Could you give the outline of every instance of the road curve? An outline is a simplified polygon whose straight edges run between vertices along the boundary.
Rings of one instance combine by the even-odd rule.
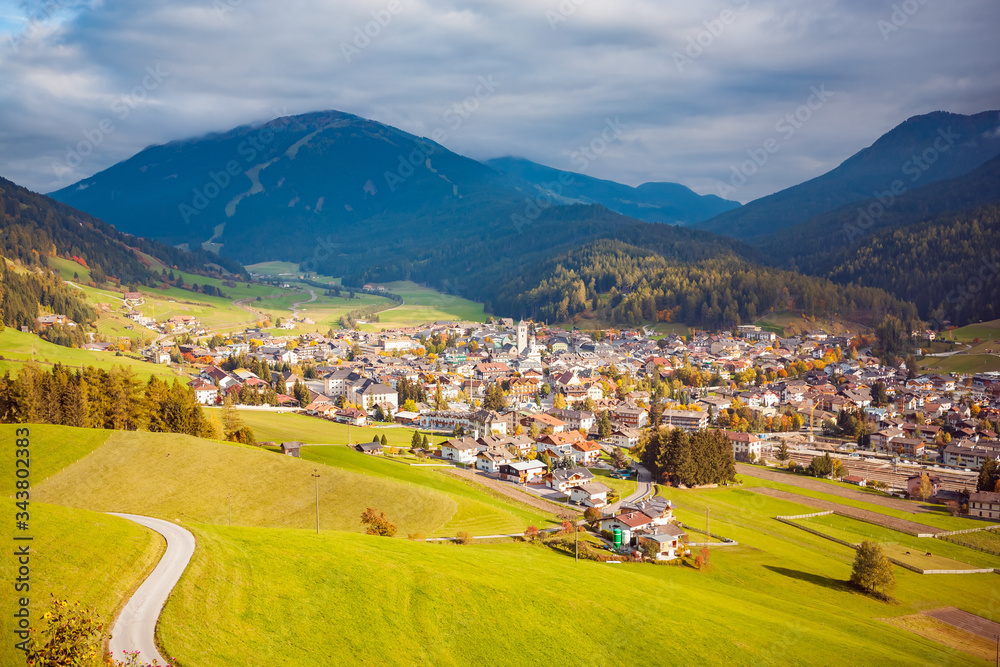
[[[171,664],[157,651],[154,634],[158,618],[167,598],[187,566],[195,550],[195,538],[188,530],[163,520],[137,515],[109,513],[119,517],[130,520],[161,534],[166,539],[166,549],[157,566],[128,601],[118,617],[112,631],[109,647],[112,657],[121,660],[123,651],[140,651],[140,663],[151,663],[155,660],[161,665]]]

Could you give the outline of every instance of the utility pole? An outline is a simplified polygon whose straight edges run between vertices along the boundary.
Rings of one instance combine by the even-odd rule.
[[[708,506],[706,509],[706,534],[709,538],[710,542],[710,509]]]
[[[319,534],[319,504],[318,481],[319,477],[318,470],[314,470],[314,472],[311,476],[315,479],[315,486],[316,508],[316,533]]]
[[[575,562],[578,562],[578,530],[579,526],[576,520],[573,523],[574,527],[575,545]]]

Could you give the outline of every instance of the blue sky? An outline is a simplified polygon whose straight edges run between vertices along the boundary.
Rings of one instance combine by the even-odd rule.
[[[446,147],[478,159],[514,154],[566,170],[582,163],[573,157],[598,138],[609,119],[625,126],[621,135],[586,160],[586,174],[636,185],[648,181],[674,181],[717,195],[736,165],[773,138],[779,149],[730,197],[745,202],[821,174],[911,116],[937,110],[968,113],[1000,108],[1000,4],[992,0],[659,0],[368,0],[169,0],[78,0],[0,1],[0,175],[44,193],[100,171],[148,146],[292,113],[338,108],[426,136],[443,129]],[[70,174],[53,167],[81,144],[87,153]]]

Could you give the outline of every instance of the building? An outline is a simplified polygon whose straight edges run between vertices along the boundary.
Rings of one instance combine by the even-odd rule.
[[[944,448],[943,459],[945,464],[973,469],[980,469],[987,458],[992,458],[996,461],[1000,461],[1000,442],[984,442],[980,444],[976,444],[969,441],[949,444]]]
[[[189,383],[189,387],[194,391],[196,401],[200,404],[205,405],[213,405],[217,402],[218,394],[218,389],[214,384],[200,379],[196,379]]]
[[[732,446],[735,459],[741,461],[760,461],[764,455],[770,453],[771,448],[770,444],[753,434],[730,431],[724,431]]]
[[[676,558],[679,550],[684,551],[683,539],[686,535],[685,531],[674,525],[657,526],[654,533],[639,533],[638,542],[640,548],[644,543],[653,545],[656,551],[656,560],[671,560]]]
[[[299,441],[290,441],[288,442],[282,442],[280,447],[283,454],[294,457],[300,457],[300,449],[303,443]]]
[[[906,481],[907,491],[908,495],[912,498],[917,498],[919,495],[919,487],[923,476],[919,474],[908,477]],[[931,492],[929,497],[937,495],[941,489],[941,479],[936,475],[928,475],[931,485]]]
[[[667,409],[663,411],[661,419],[661,425],[667,425],[668,427],[679,428],[691,432],[706,428],[708,424],[708,418],[707,413],[699,411],[691,411],[671,409]]]
[[[638,444],[641,434],[640,430],[629,428],[622,428],[613,431],[609,438],[612,444],[620,448],[631,448]]]
[[[925,450],[924,442],[918,438],[893,437],[888,440],[888,450],[905,457],[914,458],[924,455]]]
[[[464,464],[472,464],[476,463],[476,458],[479,451],[479,447],[475,438],[466,436],[461,438],[455,438],[448,440],[441,444],[441,458],[452,461]]]
[[[975,517],[990,519],[1000,520],[1000,493],[993,492],[980,491],[971,494],[969,500],[969,515]]]
[[[601,482],[593,481],[573,486],[569,489],[570,501],[574,503],[588,507],[595,507],[599,508],[607,505],[607,494],[612,490]]]
[[[336,370],[332,372],[324,378],[324,393],[330,397],[346,396],[348,387],[362,379],[360,375],[352,369],[346,368]]]
[[[594,480],[594,476],[588,469],[581,467],[569,469],[557,469],[545,476],[547,486],[562,493],[567,493],[571,487],[590,482]]]
[[[501,465],[500,470],[500,478],[504,480],[522,484],[530,484],[536,482],[544,473],[547,467],[540,461],[535,460],[531,461],[517,461]]]
[[[516,347],[519,354],[525,352],[528,347],[528,325],[522,320],[518,322],[516,329]]]
[[[493,448],[478,452],[476,456],[476,469],[491,474],[499,474],[501,466],[513,462],[515,459],[514,455],[506,448],[501,447],[499,448]]]
[[[350,403],[359,405],[366,409],[370,409],[377,404],[390,404],[395,412],[398,407],[398,394],[395,389],[372,379],[365,379],[348,386],[346,400]]]
[[[648,422],[648,411],[635,405],[626,403],[621,405],[614,410],[614,417],[618,422],[627,427],[634,428],[643,428]]]

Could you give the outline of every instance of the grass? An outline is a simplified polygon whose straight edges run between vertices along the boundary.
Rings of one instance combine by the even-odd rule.
[[[164,519],[227,524],[230,498],[234,525],[307,528],[315,526],[316,482],[311,473],[319,469],[320,527],[325,530],[362,530],[360,515],[368,505],[380,508],[398,525],[401,534],[420,531],[430,533],[451,521],[459,505],[445,494],[391,480],[335,469],[257,449],[213,442],[182,435],[115,431],[105,444],[36,487],[33,496],[42,501],[95,510],[143,514]]]
[[[19,429],[28,428],[30,458],[31,484],[37,484],[77,461],[105,443],[112,432],[106,430],[69,427],[40,424],[30,425],[0,424],[0,440],[13,446],[17,437],[24,437],[14,434]]]
[[[597,468],[591,468],[590,471],[596,477],[595,481],[599,481],[613,489],[621,500],[636,492],[636,482],[634,476],[626,480],[611,478],[610,475],[613,471]]]
[[[311,534],[307,531],[193,526],[200,547],[165,610],[160,632],[165,648],[181,661],[206,665],[405,664],[409,665],[540,664],[608,665],[639,649],[656,664],[679,662],[710,664],[977,664],[971,656],[882,623],[881,618],[952,603],[988,616],[996,614],[991,574],[927,578],[898,569],[898,605],[886,605],[853,591],[846,584],[854,551],[779,523],[767,516],[792,504],[733,489],[667,492],[693,516],[711,504],[714,532],[735,536],[742,545],[712,551],[709,568],[701,572],[685,567],[578,562],[540,546],[518,543],[460,546],[410,542],[343,533]]]
[[[127,520],[89,511],[49,505],[32,500],[30,507],[31,523],[30,590],[25,594],[30,598],[31,627],[41,628],[41,615],[48,611],[50,594],[88,607],[98,615],[109,632],[115,615],[131,593],[152,570],[164,550],[164,541],[159,535]],[[0,665],[24,665],[24,654],[14,648],[12,616],[15,593],[12,587],[15,576],[16,559],[11,555],[13,548],[9,546],[7,555],[0,560],[0,578],[5,583],[4,606],[0,628],[4,640],[0,645]]]
[[[387,290],[402,297],[404,301],[403,305],[379,313],[379,322],[361,326],[362,330],[375,331],[385,328],[410,327],[437,321],[450,321],[454,320],[482,322],[486,317],[483,305],[457,296],[445,294],[409,281],[399,281],[383,284]]]
[[[983,660],[990,661],[995,657],[996,646],[994,642],[946,623],[935,618],[920,614],[907,616],[883,619],[887,623],[949,647],[977,656]]]
[[[1000,555],[1000,530],[993,530],[991,531],[983,531],[972,533],[953,535],[947,537],[947,541],[974,549],[979,549],[992,552]]]
[[[343,446],[303,447],[302,458],[341,469],[387,479],[446,493],[458,504],[458,508],[451,520],[429,535],[434,536],[453,536],[462,529],[476,535],[484,535],[522,533],[529,524],[540,528],[558,523],[552,515],[544,514],[532,507],[515,502],[500,494],[492,495],[486,488],[443,473],[438,469],[411,466],[381,457],[369,456]]]
[[[976,337],[983,341],[990,339],[1000,339],[1000,319],[969,325],[947,332],[943,334],[946,338],[971,343]]]
[[[369,427],[350,427],[350,433],[347,425],[320,418],[286,412],[242,410],[238,412],[242,423],[252,428],[258,441],[273,441],[277,443],[284,441],[296,440],[308,444],[347,444],[349,434],[352,444],[371,442],[374,436],[386,435],[388,445],[396,447],[409,447],[414,429],[399,427],[373,428]],[[436,444],[445,441],[446,437],[428,434],[429,440]],[[209,408],[214,412],[221,414],[221,408]]]
[[[933,371],[945,373],[963,373],[967,374],[1000,370],[1000,356],[989,354],[958,354],[948,357],[927,357],[921,358],[921,369],[928,371]]]
[[[764,329],[785,336],[792,336],[799,335],[808,330],[822,329],[831,334],[840,334],[853,330],[857,330],[858,325],[854,323],[845,324],[845,322],[837,319],[809,318],[803,317],[802,312],[783,311],[766,314],[753,323]]]
[[[833,495],[800,487],[746,475],[737,475],[738,479],[747,487],[760,487],[777,489],[806,497],[829,501],[852,507],[863,509],[945,530],[957,530],[982,527],[982,523],[973,519],[960,517],[953,517],[945,507],[935,507],[934,511],[928,512],[909,512],[879,505]],[[815,512],[816,508],[809,508],[806,513]],[[786,514],[795,514],[795,512],[790,512]]]
[[[944,541],[925,538],[918,538],[904,533],[839,515],[829,515],[802,520],[802,523],[837,538],[857,544],[866,539],[878,542],[884,547],[888,555],[899,560],[923,569],[976,569],[996,566],[996,558]]]
[[[10,371],[12,375],[16,374],[26,362],[33,359],[41,364],[46,371],[51,363],[61,363],[73,367],[88,366],[109,370],[112,366],[124,366],[131,369],[140,379],[147,380],[154,375],[170,382],[178,376],[174,371],[166,366],[154,364],[127,356],[117,356],[113,353],[92,351],[55,345],[46,341],[31,333],[25,333],[9,327],[0,332],[0,355],[4,356],[0,363],[0,372]]]

